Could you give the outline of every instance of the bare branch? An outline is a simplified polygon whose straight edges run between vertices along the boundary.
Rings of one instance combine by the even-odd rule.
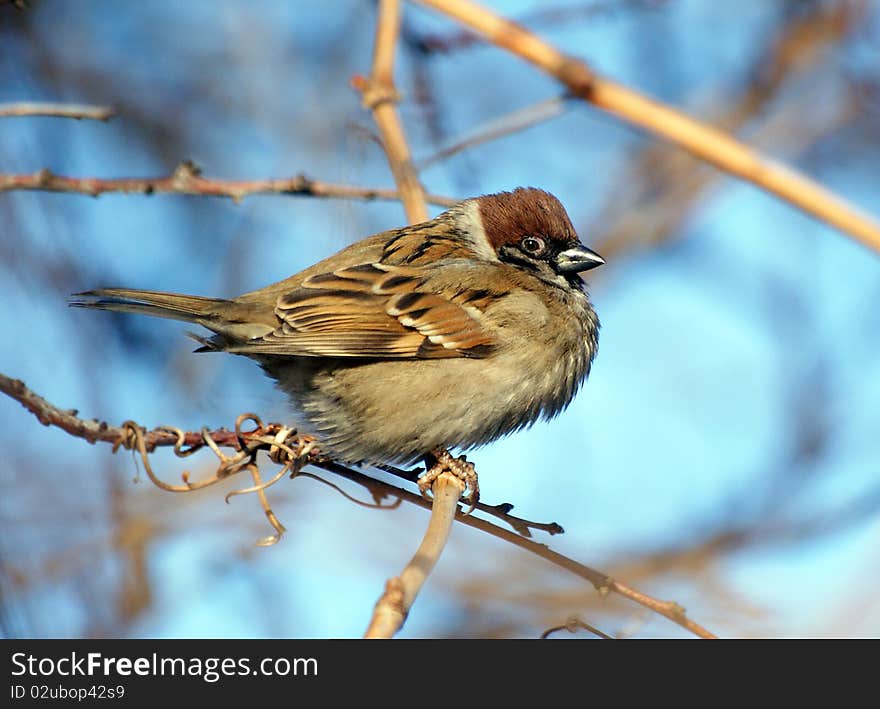
[[[78,417],[78,411],[74,409],[64,410],[55,406],[29,389],[23,382],[0,374],[0,391],[19,402],[45,426],[56,426],[74,437],[81,438],[91,443],[102,442],[121,445],[129,436],[126,426],[113,426],[97,419],[85,420]],[[183,452],[194,452],[206,444],[204,434],[200,432],[185,432],[182,439],[174,428],[161,427],[142,433],[146,452],[150,452],[161,446],[176,446]],[[207,434],[215,444],[237,450],[241,449],[240,440],[235,431],[219,429]],[[280,429],[274,424],[270,424],[260,431],[241,433],[246,441],[250,435],[275,435]]]
[[[574,634],[580,629],[584,629],[603,639],[614,639],[614,638],[578,617],[574,616],[567,620],[565,624],[549,628],[542,633],[540,639],[548,639],[554,633],[564,630]]]
[[[397,201],[401,199],[400,193],[394,190],[367,188],[329,183],[311,179],[301,174],[290,178],[253,180],[221,180],[202,177],[198,169],[189,162],[183,162],[170,176],[153,178],[76,178],[57,175],[46,169],[30,174],[0,174],[0,192],[21,190],[78,193],[96,197],[105,193],[177,194],[220,197],[229,198],[236,202],[257,194],[299,195],[326,198]],[[429,195],[425,198],[432,204],[443,207],[455,205],[458,200],[437,195]]]
[[[557,78],[570,92],[595,106],[676,144],[700,158],[732,174],[759,186],[846,233],[872,249],[880,252],[880,225],[871,217],[804,175],[742,144],[724,132],[694,119],[645,95],[597,75],[582,61],[561,52],[521,26],[499,16],[470,0],[417,0],[477,31],[492,43],[517,55]]]
[[[495,119],[474,131],[467,137],[458,141],[419,161],[417,166],[422,169],[448,158],[457,153],[520,131],[556,117],[563,112],[570,97],[563,95],[544,100]]]
[[[432,487],[433,499],[429,524],[420,546],[400,575],[389,580],[386,584],[385,591],[375,606],[372,618],[364,637],[368,639],[390,639],[400,630],[417,595],[436,564],[446,544],[456,514],[458,502],[465,489],[464,483],[450,473],[444,472],[435,481]]]
[[[352,85],[362,93],[363,105],[372,111],[374,119],[380,131],[384,149],[410,223],[417,223],[429,219],[425,195],[412,160],[401,122],[394,104],[400,99],[393,82],[394,52],[400,28],[400,0],[380,0],[371,74],[369,78],[355,77]]]
[[[115,116],[118,112],[114,107],[77,104],[43,103],[34,102],[0,103],[0,117],[44,116],[106,121]]]

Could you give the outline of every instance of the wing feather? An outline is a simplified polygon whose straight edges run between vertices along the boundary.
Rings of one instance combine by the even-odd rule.
[[[371,263],[314,275],[304,281],[301,286],[279,298],[275,310],[280,325],[271,333],[229,347],[230,351],[247,354],[358,358],[418,358],[483,357],[494,345],[493,339],[481,323],[482,310],[489,301],[487,291],[464,289],[434,291],[429,288],[422,268]]]

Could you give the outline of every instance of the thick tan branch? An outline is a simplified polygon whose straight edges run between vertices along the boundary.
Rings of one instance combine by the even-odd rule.
[[[561,52],[518,24],[507,20],[469,0],[418,0],[478,32],[491,42],[521,57],[557,78],[572,94],[614,115],[672,142],[721,169],[755,184],[848,234],[876,251],[880,251],[880,224],[816,182],[746,146],[725,133],[631,89],[597,75],[582,61]]]
[[[369,78],[355,77],[354,86],[361,92],[364,105],[371,110],[380,132],[384,149],[410,223],[426,221],[429,217],[426,205],[426,198],[413,163],[402,125],[395,106],[399,98],[393,80],[394,53],[400,27],[400,0],[380,0],[371,74]]]
[[[78,193],[96,197],[105,193],[170,194],[179,194],[230,198],[237,202],[247,197],[259,194],[301,195],[314,197],[368,200],[401,200],[401,194],[395,190],[367,188],[329,183],[310,179],[301,174],[291,178],[255,180],[221,180],[202,177],[194,166],[184,162],[171,176],[154,178],[79,178],[57,175],[46,169],[30,174],[0,174],[0,192],[20,190]],[[425,198],[432,204],[444,207],[453,206],[458,200],[437,195],[429,195]]]
[[[432,485],[433,499],[429,524],[420,546],[400,575],[389,580],[386,584],[385,591],[375,606],[372,618],[364,637],[368,639],[391,638],[400,630],[414,601],[445,547],[456,514],[458,502],[465,488],[461,480],[449,473],[442,473]]]

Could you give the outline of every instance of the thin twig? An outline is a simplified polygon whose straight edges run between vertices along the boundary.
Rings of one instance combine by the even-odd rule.
[[[46,103],[38,102],[17,102],[0,104],[0,117],[45,116],[106,121],[117,114],[115,107],[74,104]]]
[[[0,192],[20,190],[79,193],[95,197],[108,193],[133,193],[149,195],[162,193],[222,197],[238,202],[249,196],[260,194],[300,195],[324,198],[401,201],[401,194],[395,190],[367,188],[329,183],[311,179],[301,174],[290,178],[251,180],[220,180],[201,177],[198,169],[189,162],[183,162],[170,176],[153,178],[79,178],[56,175],[46,168],[30,174],[0,174]],[[444,207],[454,206],[458,200],[437,195],[427,195],[426,200],[432,204]]]
[[[532,553],[568,571],[592,584],[602,596],[610,592],[621,595],[671,620],[699,637],[714,638],[712,633],[687,617],[683,608],[675,602],[659,600],[641,592],[605,574],[556,552],[541,544],[473,515],[457,511],[456,518],[458,522],[480,530]],[[79,419],[75,410],[61,410],[26,387],[23,382],[0,374],[0,390],[21,404],[45,425],[54,425],[74,436],[92,442],[100,441],[117,445],[128,438],[131,429],[109,425],[105,422]],[[278,424],[266,424],[262,430],[238,433],[222,429],[208,433],[198,432],[178,432],[174,429],[160,428],[143,433],[144,450],[148,452],[159,446],[175,446],[175,452],[182,456],[205,444],[205,439],[208,435],[216,445],[241,450],[241,441],[275,435],[285,427]],[[376,501],[391,497],[396,498],[430,510],[433,504],[420,495],[377,479],[311,452],[304,462],[352,481],[366,488]]]
[[[545,523],[532,521],[510,514],[514,508],[513,504],[508,502],[492,505],[477,501],[475,505],[475,509],[499,519],[507,524],[518,533],[525,537],[531,537],[531,530],[546,532],[552,536],[564,533],[564,528],[556,522]],[[391,465],[384,464],[376,466],[380,469],[407,481],[416,483],[421,475],[425,472],[423,468],[418,468],[407,470]]]
[[[700,158],[730,173],[761,187],[848,234],[876,251],[880,251],[880,225],[871,217],[804,175],[742,144],[724,132],[694,119],[645,95],[597,75],[583,61],[565,54],[521,26],[503,18],[470,0],[418,0],[480,33],[490,42],[517,55],[557,78],[570,92],[595,106],[676,144]]]
[[[422,169],[448,158],[457,153],[520,131],[551,119],[563,113],[570,98],[567,94],[543,100],[512,112],[493,120],[478,128],[465,138],[455,142],[418,162],[418,168]]]
[[[605,633],[587,622],[576,616],[572,616],[562,625],[551,627],[544,631],[540,637],[542,639],[548,639],[554,633],[564,630],[574,634],[580,629],[584,629],[603,639],[614,639],[613,637]]]
[[[317,475],[307,472],[302,472],[297,473],[297,477],[312,479],[325,485],[334,490],[348,500],[359,506],[371,509],[393,510],[398,508],[403,501],[399,498],[390,504],[386,505],[381,504],[381,500],[376,502],[370,503],[359,500],[345,491],[337,485]]]
[[[391,579],[386,583],[385,591],[376,604],[372,618],[364,637],[368,639],[391,639],[401,628],[421,588],[433,569],[446,544],[456,514],[458,502],[465,489],[464,483],[450,473],[443,472],[435,481],[432,487],[433,499],[429,524],[419,548],[399,576]]]
[[[400,0],[379,0],[378,15],[371,74],[369,78],[355,77],[352,85],[361,92],[364,106],[372,111],[374,119],[381,133],[382,143],[408,218],[410,223],[424,222],[429,218],[425,194],[418,177],[395,105],[399,98],[393,79],[394,54],[400,27]]]
[[[532,521],[509,514],[514,507],[512,503],[502,503],[495,506],[477,502],[475,509],[495,517],[511,526],[513,530],[524,537],[531,537],[531,530],[546,532],[552,536],[565,533],[563,527],[556,522],[545,523]]]

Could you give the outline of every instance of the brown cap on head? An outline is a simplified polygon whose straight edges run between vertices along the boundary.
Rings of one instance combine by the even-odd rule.
[[[579,238],[564,207],[556,197],[543,190],[529,187],[480,197],[478,201],[483,227],[488,241],[496,251],[503,245],[518,243],[524,236],[537,236],[546,240],[564,244],[579,244]]]

